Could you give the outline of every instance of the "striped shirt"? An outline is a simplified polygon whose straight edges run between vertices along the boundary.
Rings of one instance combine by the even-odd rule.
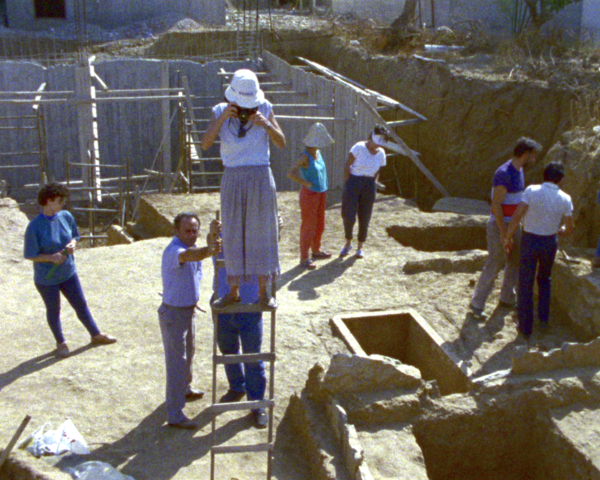
[[[523,192],[525,188],[523,169],[517,170],[512,163],[511,159],[498,168],[494,175],[492,184],[493,188],[500,186],[505,187],[507,192],[501,206],[503,213],[505,222],[509,222],[522,198]]]

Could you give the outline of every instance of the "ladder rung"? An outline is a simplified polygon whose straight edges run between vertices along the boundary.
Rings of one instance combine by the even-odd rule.
[[[267,443],[262,444],[246,445],[226,446],[218,446],[212,447],[212,453],[215,454],[242,453],[249,452],[267,452],[273,450],[273,444]]]
[[[14,169],[33,168],[40,168],[40,165],[38,164],[34,165],[8,165],[0,166],[0,169]]]
[[[276,86],[291,86],[292,84],[288,82],[260,82],[260,88],[265,91],[266,94],[267,90],[263,87]],[[229,83],[225,83],[224,85],[223,83],[223,87],[229,87],[230,85]]]
[[[218,176],[223,175],[223,172],[191,172],[191,176],[194,177],[214,176]]]
[[[72,208],[72,210],[77,211],[83,211],[101,213],[117,213],[120,211],[115,209],[94,208]]]
[[[220,171],[191,171],[190,174],[193,177],[205,177],[218,176],[222,176],[224,172]]]
[[[220,187],[218,186],[203,186],[199,187],[193,187],[193,191],[196,192],[214,192],[214,191],[218,192],[220,189]]]
[[[276,353],[255,353],[253,354],[247,354],[225,355],[219,355],[213,356],[213,360],[215,364],[224,365],[242,363],[255,363],[261,360],[271,362],[276,360]]]
[[[230,76],[234,75],[235,72],[217,72],[217,75],[222,76]],[[254,72],[257,76],[261,76],[268,75],[268,72]]]
[[[200,162],[215,161],[221,162],[223,160],[219,157],[202,157],[202,159],[192,161],[192,164],[199,164]]]
[[[302,92],[298,91],[266,91],[268,92],[264,92],[268,95],[308,95],[307,91]]]
[[[189,145],[201,145],[201,142],[199,141],[187,141],[189,142],[185,142]],[[220,141],[215,141],[214,143],[213,141],[213,146],[215,145],[219,145],[220,143]]]
[[[230,313],[251,313],[266,312],[270,312],[275,311],[266,307],[265,307],[258,303],[254,304],[243,304],[237,303],[235,304],[229,305],[222,309],[216,310],[213,309],[213,313],[221,314]]]
[[[229,403],[223,403],[213,404],[210,408],[214,414],[222,413],[230,411],[245,410],[249,410],[263,408],[269,408],[274,406],[274,400],[260,400],[258,401],[235,402]]]
[[[25,152],[2,152],[1,151],[0,156],[7,156],[26,155],[38,155],[42,153],[41,151],[27,151]]]
[[[403,126],[407,126],[415,124],[422,122],[422,120],[420,119],[408,119],[410,120],[391,121],[387,122],[387,126],[391,128],[395,128]]]

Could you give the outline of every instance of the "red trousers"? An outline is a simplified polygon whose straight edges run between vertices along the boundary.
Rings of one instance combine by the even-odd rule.
[[[301,212],[300,248],[301,260],[309,259],[309,249],[313,252],[319,252],[321,247],[321,240],[325,225],[325,212],[327,192],[317,193],[302,187],[300,193],[299,201]]]

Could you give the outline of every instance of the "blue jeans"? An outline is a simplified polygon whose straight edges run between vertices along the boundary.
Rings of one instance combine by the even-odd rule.
[[[353,236],[353,228],[358,216],[358,241],[362,243],[366,241],[374,203],[376,196],[376,186],[374,177],[356,176],[351,174],[344,185],[342,204],[342,213],[345,236],[346,240],[352,240]]]
[[[521,242],[521,261],[519,271],[518,294],[518,314],[520,330],[527,335],[531,334],[533,323],[533,291],[537,268],[537,280],[539,293],[538,304],[538,317],[540,322],[547,324],[549,320],[551,293],[551,273],[558,246],[556,235],[546,236],[541,236],[523,232]]]
[[[92,316],[87,304],[77,273],[76,273],[64,282],[54,285],[35,285],[40,294],[45,304],[46,308],[47,321],[58,345],[66,341],[63,335],[60,317],[61,304],[60,299],[61,291],[75,311],[78,318],[88,331],[92,337],[98,335],[100,332]]]
[[[227,355],[239,354],[241,340],[243,354],[254,353],[260,353],[262,340],[263,326],[261,313],[240,313],[236,314],[218,314],[218,322],[217,343],[222,354]],[[248,400],[263,400],[266,387],[266,379],[263,360],[251,363],[237,364],[224,365],[230,389],[239,392],[246,392]]]

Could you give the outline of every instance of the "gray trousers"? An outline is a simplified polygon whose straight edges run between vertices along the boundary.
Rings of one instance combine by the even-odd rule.
[[[471,305],[476,308],[484,310],[487,299],[493,289],[495,280],[499,271],[504,267],[504,275],[502,287],[500,295],[500,301],[508,303],[515,303],[516,299],[516,287],[518,280],[521,237],[521,228],[517,229],[513,238],[513,248],[508,259],[504,251],[499,230],[494,217],[487,222],[487,238],[488,256],[484,267],[478,281],[471,301]]]
[[[279,274],[278,231],[277,202],[275,181],[269,165],[262,166],[232,167],[225,168],[221,184],[221,205],[223,249],[229,285],[252,281],[252,275],[265,276],[270,279]]]
[[[183,410],[185,403],[185,396],[192,382],[192,365],[195,352],[195,307],[172,307],[163,303],[158,310],[161,331],[165,354],[166,370],[166,397],[167,419],[168,423],[179,423],[186,419]]]

